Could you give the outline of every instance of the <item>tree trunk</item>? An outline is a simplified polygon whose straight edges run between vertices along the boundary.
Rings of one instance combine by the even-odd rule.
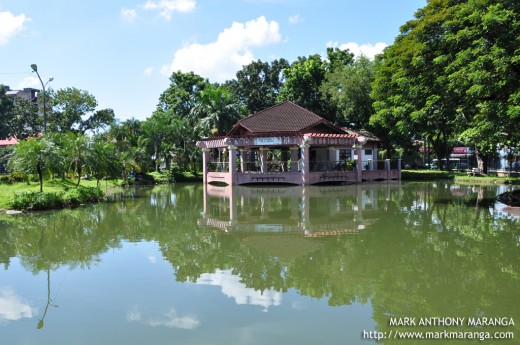
[[[77,169],[78,177],[77,183],[76,187],[79,187],[81,179],[82,170],[81,165],[78,165]]]
[[[43,191],[43,173],[41,168],[41,164],[39,161],[37,164],[37,171],[39,179],[40,191],[41,194]]]

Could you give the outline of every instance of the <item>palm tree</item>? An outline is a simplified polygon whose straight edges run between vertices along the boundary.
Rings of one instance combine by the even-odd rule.
[[[30,174],[37,174],[38,176],[40,188],[40,192],[43,192],[43,176],[49,172],[53,162],[59,161],[58,150],[52,141],[44,137],[40,138],[36,138],[32,137],[24,141],[20,141],[14,150],[10,162],[10,167],[14,170],[26,176]]]
[[[87,161],[87,157],[90,153],[90,138],[82,133],[78,133],[68,132],[66,135],[65,148],[67,160],[70,164],[70,168],[78,174],[77,186],[79,186],[83,170]]]

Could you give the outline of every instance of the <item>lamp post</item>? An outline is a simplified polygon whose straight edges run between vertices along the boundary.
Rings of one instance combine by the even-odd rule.
[[[52,77],[44,84],[38,72],[36,64],[31,64],[31,68],[36,74],[41,83],[43,91],[43,105],[44,125],[44,134],[46,134],[47,125],[46,106],[46,102],[45,87],[48,83],[52,81],[53,79]]]

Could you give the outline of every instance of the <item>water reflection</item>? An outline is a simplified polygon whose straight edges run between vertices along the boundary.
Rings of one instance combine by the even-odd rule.
[[[31,306],[20,296],[11,288],[7,287],[2,287],[0,290],[0,323],[7,321],[15,321],[19,320],[23,318],[32,318],[35,313],[35,308]]]
[[[197,330],[202,335],[207,324],[223,322],[222,327],[255,319],[247,310],[247,306],[263,310],[274,320],[279,314],[270,311],[286,308],[295,313],[289,317],[301,322],[299,333],[292,337],[306,337],[305,329],[317,330],[304,320],[317,310],[299,308],[309,302],[287,298],[291,291],[304,298],[317,299],[329,305],[355,309],[359,306],[370,309],[377,331],[390,332],[389,316],[426,317],[453,316],[457,317],[500,316],[513,317],[516,323],[512,328],[519,337],[520,315],[520,220],[502,211],[503,206],[494,202],[494,196],[504,191],[494,186],[484,187],[459,186],[447,183],[417,184],[384,183],[376,185],[321,187],[248,187],[211,189],[201,185],[178,185],[134,190],[112,202],[76,209],[7,218],[0,221],[0,261],[9,275],[0,282],[0,317],[12,324],[35,316],[34,308],[17,293],[19,276],[26,272],[50,278],[31,281],[24,286],[41,285],[32,296],[51,305],[48,283],[54,272],[64,268],[86,276],[76,288],[81,291],[104,291],[95,296],[98,309],[120,310],[126,324],[148,326],[155,329]],[[86,299],[80,292],[65,289],[72,297],[65,301],[65,307],[52,312],[53,322],[45,320],[45,330],[59,336],[58,318],[83,322],[104,315],[99,311],[69,316],[71,306]],[[127,243],[142,248],[149,243],[157,244],[157,252],[144,252],[142,262],[137,262]],[[97,276],[92,273],[110,267],[108,258],[122,257],[120,265],[108,269],[109,273]],[[344,323],[343,319],[333,319],[332,308],[318,315],[330,322]],[[189,289],[182,299],[171,301],[172,290]],[[345,326],[341,331],[359,336],[361,326]],[[200,293],[196,291],[216,286],[223,301],[208,292]],[[338,343],[337,333],[323,332],[322,337],[332,343]],[[110,290],[101,289],[116,275],[119,286]],[[217,303],[220,307],[217,319],[206,309]],[[161,292],[154,290],[157,282],[163,282]],[[14,258],[18,258],[21,267],[12,264]],[[163,305],[176,306],[163,309]]]
[[[391,189],[397,190],[398,184],[387,184],[383,187],[375,185],[371,187],[351,186],[324,186],[258,187],[204,186],[204,211],[198,224],[229,232],[270,233],[297,233],[302,234],[306,237],[315,237],[331,235],[356,234],[370,224],[373,217],[377,218],[380,196],[385,200],[390,197]]]
[[[233,274],[232,270],[218,270],[214,273],[204,273],[198,278],[196,283],[200,285],[205,285],[220,286],[222,293],[228,297],[233,298],[236,304],[241,305],[247,304],[261,306],[264,312],[268,311],[269,307],[273,306],[277,306],[281,304],[282,297],[282,293],[271,289],[265,291],[261,291],[246,287],[243,283],[240,282],[240,277]]]

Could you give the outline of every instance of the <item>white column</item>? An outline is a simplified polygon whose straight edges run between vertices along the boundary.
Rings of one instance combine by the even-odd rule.
[[[310,163],[309,161],[310,157],[309,150],[310,145],[306,143],[302,144],[300,147],[302,151],[301,155],[302,173],[302,184],[304,185],[308,185],[310,181],[309,182],[310,171],[309,167]]]
[[[207,182],[207,166],[209,162],[209,157],[210,149],[208,148],[204,148],[202,149],[203,153],[203,184],[205,185]]]
[[[236,175],[237,177],[236,170],[236,146],[230,145],[228,146],[229,158],[229,164],[230,184],[232,185],[236,184]]]

